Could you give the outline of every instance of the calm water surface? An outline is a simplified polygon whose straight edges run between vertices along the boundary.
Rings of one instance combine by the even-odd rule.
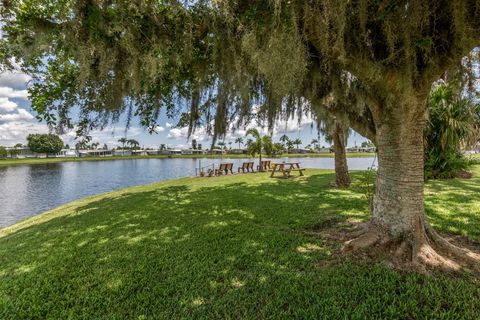
[[[137,160],[117,160],[72,162],[38,165],[25,165],[9,167],[0,167],[0,228],[13,224],[20,220],[77,199],[122,188],[175,178],[195,175],[195,168],[199,166],[199,159],[139,159]],[[302,167],[331,169],[335,168],[333,158],[279,158],[274,161],[300,162]],[[354,170],[366,169],[372,165],[373,158],[348,158],[349,169]],[[202,166],[214,163],[218,165],[223,160],[219,159],[202,159]],[[227,159],[222,162],[234,162],[234,171],[246,159]]]

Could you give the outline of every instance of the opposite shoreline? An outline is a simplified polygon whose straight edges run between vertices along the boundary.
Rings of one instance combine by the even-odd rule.
[[[12,159],[6,159],[0,160],[0,167],[22,165],[48,164],[53,163],[71,162],[92,161],[124,160],[147,159],[224,159],[249,159],[254,158],[249,155],[241,154],[228,154],[223,156],[215,155],[177,155],[139,156],[121,156],[99,157],[83,157],[81,158],[77,157],[55,158],[34,158]],[[327,153],[325,154],[286,154],[275,157],[265,157],[268,158],[334,158],[334,153]],[[360,158],[369,157],[374,157],[376,153],[347,153],[347,157],[351,158],[362,157]]]

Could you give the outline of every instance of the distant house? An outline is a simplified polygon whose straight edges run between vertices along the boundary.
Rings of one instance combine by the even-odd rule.
[[[114,154],[113,153],[111,150],[97,149],[91,149],[89,150],[78,150],[78,156],[81,157],[110,157]]]
[[[192,149],[183,149],[182,151],[181,149],[181,154],[184,155],[193,155],[193,151],[195,150]]]
[[[330,148],[327,148],[324,147],[316,149],[316,152],[319,153],[329,153],[331,152]]]
[[[182,155],[200,155],[204,154],[204,150],[193,149],[189,148],[191,149],[183,149],[181,152]]]
[[[212,149],[207,152],[207,154],[219,154],[219,155],[227,153],[226,152],[226,151],[221,149],[215,148],[216,149]]]
[[[308,149],[298,148],[294,148],[289,150],[289,153],[298,154],[305,154],[310,152],[310,150]]]
[[[76,150],[68,149],[63,150],[65,151],[65,157],[78,157],[78,152],[77,154]]]
[[[46,157],[50,158],[54,158],[73,157],[78,157],[78,153],[74,150],[67,149],[63,149],[59,152],[54,154],[49,154],[45,155]],[[45,154],[42,154],[42,158],[43,156]]]
[[[182,150],[180,149],[168,149],[169,152],[170,150],[170,154],[173,155],[180,155],[182,154]]]
[[[26,147],[21,147],[19,148],[7,148],[8,156],[6,157],[12,158],[16,158],[20,159],[25,158],[54,158],[71,157],[75,157],[78,155],[75,151],[67,149],[62,149],[60,152],[56,153],[49,154],[41,153],[37,153],[30,150],[30,148]]]
[[[155,156],[156,155],[160,155],[161,153],[161,151],[160,150],[156,150],[152,149],[150,150],[146,150],[147,155]]]
[[[7,152],[7,157],[10,158],[34,158],[38,156],[38,154],[32,151],[27,147],[23,147],[19,148],[6,148]]]
[[[232,149],[228,150],[228,153],[231,154],[246,154],[247,152],[247,150],[245,149]]]
[[[131,150],[127,150],[117,149],[118,150],[113,150],[112,153],[113,156],[131,156],[132,154]]]
[[[145,150],[137,149],[139,150],[133,150],[131,151],[132,155],[137,156],[144,156],[148,154],[149,153]]]

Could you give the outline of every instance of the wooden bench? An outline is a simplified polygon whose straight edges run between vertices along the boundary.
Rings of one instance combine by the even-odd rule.
[[[304,168],[298,168],[296,169],[287,169],[283,170],[287,173],[288,177],[290,176],[290,172],[294,171],[298,171],[299,172],[299,176],[304,176],[303,171],[307,170]]]
[[[261,164],[257,166],[257,170],[260,171],[270,171],[271,169],[271,160],[267,160],[263,161],[263,160],[259,163]]]
[[[280,172],[282,173],[284,177],[288,178],[291,176],[291,172],[293,171],[297,171],[299,172],[299,176],[304,176],[303,171],[307,170],[305,169],[300,167],[299,163],[293,162],[295,163],[274,163],[271,175],[272,178],[274,176],[276,172]]]
[[[250,172],[251,169],[251,172],[254,172],[254,162],[244,162],[241,167],[238,168],[238,172],[243,171],[243,173]]]
[[[215,169],[215,176],[219,176],[223,174],[224,173],[227,175],[230,170],[231,175],[232,173],[233,175],[233,163],[221,163],[218,169]]]

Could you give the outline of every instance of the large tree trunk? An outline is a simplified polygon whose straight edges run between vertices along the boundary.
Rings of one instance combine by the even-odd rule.
[[[339,187],[349,187],[351,181],[348,172],[348,167],[346,153],[347,128],[343,126],[337,122],[335,125],[335,129],[333,135],[335,162],[336,185]]]
[[[458,260],[451,260],[450,256],[455,256],[461,260],[478,263],[479,256],[469,251],[456,247],[438,235],[429,225],[425,215],[424,204],[424,155],[423,132],[425,124],[425,108],[417,106],[399,108],[383,113],[382,122],[376,124],[376,141],[378,152],[378,168],[373,206],[372,219],[363,229],[356,233],[356,238],[347,242],[345,248],[347,250],[366,248],[374,245],[384,247],[386,256],[393,254],[392,259],[399,264],[425,268],[425,266],[444,267],[451,270],[459,268]]]
[[[377,128],[376,140],[378,151],[378,169],[373,206],[373,222],[385,229],[394,237],[417,237],[419,230],[423,226],[424,216],[423,194],[424,184],[424,163],[423,130],[425,123],[424,114],[408,115],[404,112],[399,112],[386,119],[382,125]]]

